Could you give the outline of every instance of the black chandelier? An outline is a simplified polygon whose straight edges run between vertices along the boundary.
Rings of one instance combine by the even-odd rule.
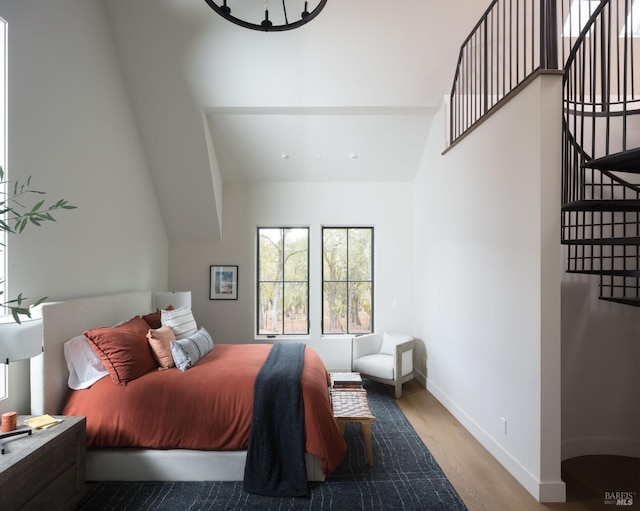
[[[292,0],[282,0],[282,9],[278,8],[271,12],[273,18],[274,14],[277,19],[270,19],[269,0],[237,0],[235,8],[238,12],[233,11],[227,4],[227,0],[218,1],[210,0],[205,0],[210,7],[221,16],[231,22],[245,28],[261,31],[284,31],[297,28],[307,23],[316,17],[326,5],[327,0],[298,1]],[[287,2],[291,8],[292,3],[299,3],[302,10],[299,19],[289,22],[287,10]],[[245,14],[246,11],[253,11],[252,15],[257,17],[252,21],[251,15]],[[310,12],[308,3],[315,5]],[[252,8],[247,4],[253,4]],[[262,19],[262,12],[265,13]]]

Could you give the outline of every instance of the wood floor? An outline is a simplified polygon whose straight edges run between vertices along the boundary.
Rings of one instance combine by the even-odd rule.
[[[547,504],[537,502],[472,436],[424,387],[415,381],[404,384],[403,396],[397,401],[400,407],[445,473],[470,511],[600,511],[614,511],[620,509],[640,510],[640,459],[611,456],[588,456],[565,461],[562,466],[562,476],[567,486],[567,502]],[[621,507],[613,503],[605,504],[605,492],[612,491],[636,491],[632,506]]]

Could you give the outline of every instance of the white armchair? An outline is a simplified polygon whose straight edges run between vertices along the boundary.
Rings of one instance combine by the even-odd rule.
[[[402,393],[402,384],[414,378],[413,361],[413,354],[414,340],[410,335],[386,332],[382,334],[368,334],[352,338],[352,371],[359,372],[362,376],[382,383],[391,385],[395,387],[395,397],[399,398]]]

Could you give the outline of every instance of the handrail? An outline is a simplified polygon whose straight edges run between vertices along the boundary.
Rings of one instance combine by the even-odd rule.
[[[453,143],[502,102],[509,94],[537,71],[543,69],[558,69],[558,40],[556,0],[493,0],[462,44],[459,53],[450,95],[449,142]]]
[[[562,221],[561,226],[562,240],[567,246],[567,272],[599,274],[600,298],[625,304],[640,306],[640,210],[632,204],[640,202],[640,183],[637,176],[623,177],[616,170],[615,164],[609,164],[613,168],[597,169],[588,161],[614,155],[614,159],[629,158],[628,149],[640,146],[640,140],[632,140],[627,126],[632,116],[640,116],[640,90],[636,91],[633,41],[628,32],[627,21],[633,21],[630,0],[601,0],[582,29],[566,59],[563,81]]]
[[[580,32],[575,43],[572,48],[567,57],[564,65],[565,73],[565,84],[567,79],[567,75],[566,71],[574,62],[577,54],[582,49],[588,34],[592,31],[594,23],[600,16],[606,5],[609,5],[609,0],[601,0],[600,2],[591,15]]]
[[[581,165],[586,161],[629,149],[632,144],[639,145],[640,141],[630,141],[627,124],[631,115],[640,115],[640,91],[636,92],[633,80],[634,70],[633,53],[633,41],[626,33],[620,38],[621,31],[631,13],[631,3],[627,0],[602,0],[594,10],[577,38],[567,57],[563,76],[564,102],[563,182],[575,183],[584,181],[579,177],[583,172]],[[573,188],[563,195],[563,204],[584,198],[584,182],[582,187]],[[608,186],[614,174],[602,172],[597,178],[602,186]],[[637,183],[629,183],[629,188],[638,191]],[[613,96],[613,91],[617,91],[617,96]]]
[[[567,246],[567,271],[575,273],[594,273],[600,275],[600,298],[640,306],[640,173],[628,177],[619,173],[629,171],[636,160],[640,142],[629,124],[633,116],[640,122],[640,84],[635,83],[638,73],[633,40],[629,25],[633,26],[632,0],[602,0],[593,8],[577,0],[493,0],[460,48],[449,104],[449,144],[453,145],[540,72],[561,67],[563,75],[562,212],[561,239]],[[606,161],[609,168],[599,168]]]

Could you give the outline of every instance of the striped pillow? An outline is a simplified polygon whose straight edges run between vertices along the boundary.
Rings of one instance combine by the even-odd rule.
[[[192,367],[205,355],[213,349],[214,345],[211,337],[204,327],[201,327],[196,333],[184,339],[173,341],[169,344],[175,365],[182,371],[185,371]]]
[[[197,326],[190,307],[186,306],[171,310],[161,310],[161,323],[171,328],[177,340],[185,338],[197,332]]]

